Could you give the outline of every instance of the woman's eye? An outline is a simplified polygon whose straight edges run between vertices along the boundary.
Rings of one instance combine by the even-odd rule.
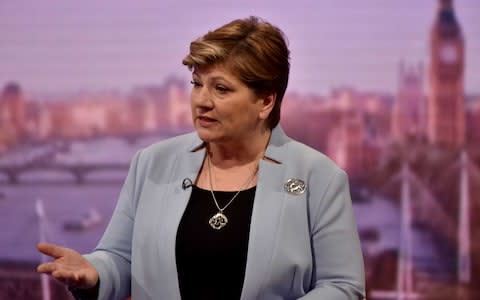
[[[192,87],[199,87],[202,85],[197,81],[193,80],[189,82],[194,86]]]
[[[229,91],[230,90],[226,87],[221,85],[218,85],[214,88],[220,93],[225,93]]]

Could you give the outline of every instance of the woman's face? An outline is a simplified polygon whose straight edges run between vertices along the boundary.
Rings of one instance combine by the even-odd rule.
[[[269,114],[273,106],[273,102],[272,97],[262,98],[256,95],[254,91],[248,87],[226,68],[220,65],[215,65],[207,68],[195,69],[192,75],[192,82],[191,103],[193,122],[200,138],[206,142],[219,142],[238,141],[242,139],[246,140],[256,134],[262,129]]]

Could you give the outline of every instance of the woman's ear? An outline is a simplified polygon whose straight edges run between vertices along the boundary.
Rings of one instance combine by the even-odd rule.
[[[261,110],[259,115],[261,120],[266,120],[272,111],[276,101],[276,93],[272,93],[265,96],[265,97],[260,99]]]

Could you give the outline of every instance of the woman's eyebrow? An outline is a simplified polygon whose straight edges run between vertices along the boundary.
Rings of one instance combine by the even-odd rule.
[[[224,81],[229,84],[234,84],[232,81],[221,75],[213,75],[213,76],[205,78],[203,78],[203,79],[211,82],[212,81],[220,80]],[[202,79],[202,76],[197,72],[195,71],[193,71],[192,74],[193,77],[197,77],[198,79]]]
[[[220,80],[224,81],[228,84],[233,84],[231,85],[235,84],[230,80],[224,77],[225,76],[217,75],[219,76],[214,76],[210,78],[211,81],[215,81]]]

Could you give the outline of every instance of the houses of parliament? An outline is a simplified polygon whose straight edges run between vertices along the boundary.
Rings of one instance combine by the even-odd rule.
[[[438,9],[430,32],[429,49],[429,58],[426,80],[424,80],[424,69],[422,64],[412,68],[401,63],[399,67],[399,85],[392,116],[392,130],[394,138],[401,140],[411,137],[425,137],[429,143],[450,149],[458,149],[464,147],[467,141],[467,131],[473,131],[474,120],[467,120],[466,102],[464,87],[465,53],[465,42],[460,23],[457,18],[452,0],[439,0]],[[424,97],[424,81],[427,81],[426,94]],[[471,132],[468,136],[473,137]]]

